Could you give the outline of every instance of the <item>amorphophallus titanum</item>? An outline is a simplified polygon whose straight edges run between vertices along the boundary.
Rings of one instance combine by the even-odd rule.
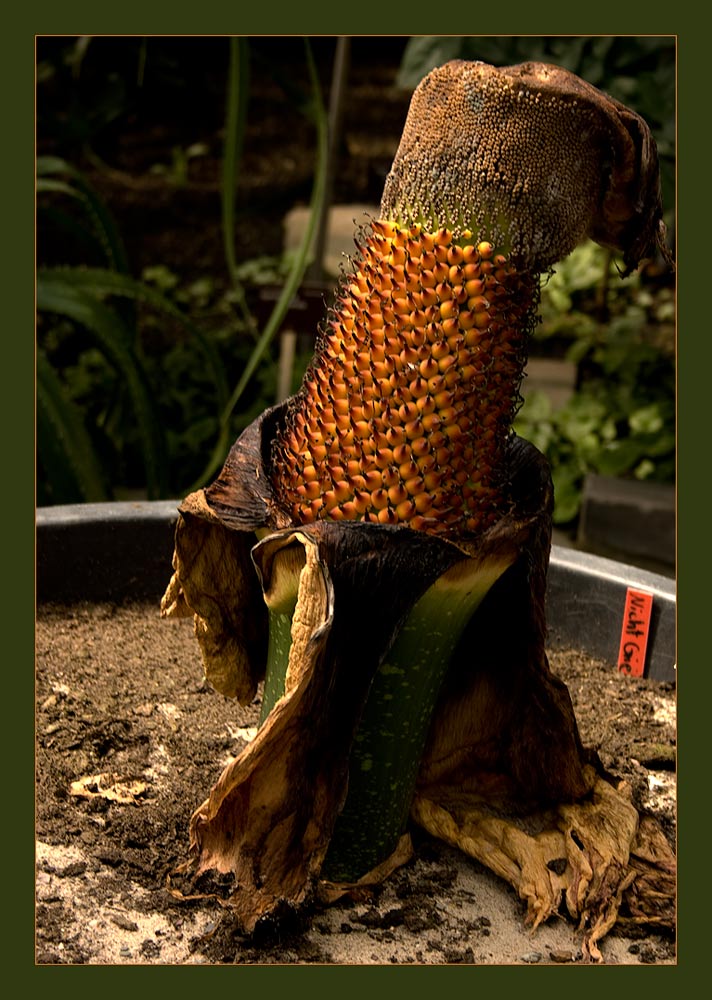
[[[184,500],[177,529],[173,577],[162,603],[163,615],[193,614],[207,677],[219,691],[248,703],[265,680],[261,725],[255,738],[224,772],[191,821],[191,845],[196,868],[235,874],[229,903],[248,932],[266,914],[380,880],[409,856],[408,819],[466,851],[512,883],[527,903],[527,918],[534,926],[564,906],[582,926],[586,954],[599,959],[596,941],[612,927],[624,905],[631,921],[671,924],[674,918],[674,861],[663,834],[633,807],[628,793],[581,744],[567,688],[548,671],[544,601],[551,532],[552,489],[547,462],[511,430],[537,307],[540,276],[587,236],[622,253],[627,272],[658,250],[665,254],[656,148],[642,118],[561,68],[534,63],[500,69],[457,60],[431,72],[416,89],[377,219],[357,235],[357,250],[298,393],[256,420],[235,443],[216,482]]]

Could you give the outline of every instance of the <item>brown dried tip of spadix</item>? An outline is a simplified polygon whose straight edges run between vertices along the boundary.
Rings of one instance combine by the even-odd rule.
[[[415,90],[396,157],[384,189],[380,215],[406,224],[416,220],[431,228],[447,223],[457,232],[459,225],[471,229],[476,239],[487,238],[506,247],[521,265],[543,271],[567,255],[586,237],[622,254],[627,274],[658,251],[671,263],[665,243],[657,149],[648,125],[639,115],[563,68],[534,62],[499,69],[484,63],[455,60],[432,71]]]

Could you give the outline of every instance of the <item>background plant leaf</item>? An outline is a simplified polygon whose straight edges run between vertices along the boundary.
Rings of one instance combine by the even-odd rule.
[[[62,503],[107,501],[108,497],[101,468],[83,421],[81,412],[72,402],[44,353],[40,350],[37,355],[37,380],[36,384],[38,453],[41,457],[42,474],[38,483],[38,493],[45,502]]]
[[[159,418],[153,403],[152,393],[132,344],[132,336],[115,312],[80,288],[76,287],[61,274],[39,270],[36,288],[38,310],[65,316],[82,326],[92,337],[101,351],[125,380],[132,402],[142,450],[149,499],[156,499],[166,495],[167,475],[164,438]]]

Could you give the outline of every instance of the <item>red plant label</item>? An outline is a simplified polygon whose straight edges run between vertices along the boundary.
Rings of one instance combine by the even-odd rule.
[[[627,589],[618,660],[618,672],[641,678],[644,674],[653,598],[652,594],[629,588]]]

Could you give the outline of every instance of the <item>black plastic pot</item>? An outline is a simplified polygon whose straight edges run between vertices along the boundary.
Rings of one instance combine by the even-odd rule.
[[[36,520],[37,602],[120,601],[128,599],[160,599],[170,578],[173,538],[179,500],[152,502],[124,502],[72,505],[38,508]],[[674,580],[630,565],[555,545],[552,549],[548,579],[547,610],[550,649],[573,648],[616,665],[624,617],[627,588],[645,591],[654,597],[644,676],[661,681],[676,681],[676,593]]]

